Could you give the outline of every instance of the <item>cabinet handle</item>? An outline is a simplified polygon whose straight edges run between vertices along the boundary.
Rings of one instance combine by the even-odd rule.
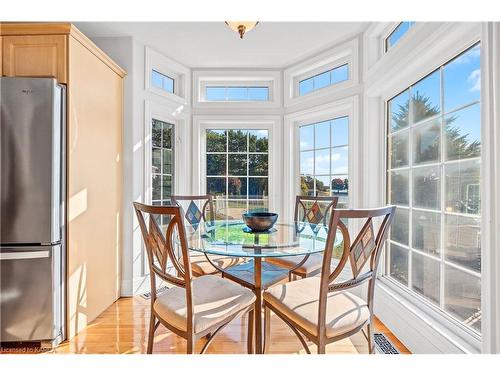
[[[0,253],[0,260],[5,260],[24,259],[49,258],[49,251],[38,251],[36,252],[18,252]]]

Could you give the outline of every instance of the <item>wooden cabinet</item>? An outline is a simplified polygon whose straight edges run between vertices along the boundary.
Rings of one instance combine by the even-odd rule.
[[[3,39],[3,75],[7,76],[54,77],[61,83],[67,83],[67,35],[23,35],[21,36],[5,36]]]
[[[68,339],[84,328],[120,296],[120,278],[122,221],[122,153],[123,79],[126,73],[93,43],[70,23],[0,23],[1,61],[2,75],[9,76],[53,77],[67,86],[67,268],[67,325]]]

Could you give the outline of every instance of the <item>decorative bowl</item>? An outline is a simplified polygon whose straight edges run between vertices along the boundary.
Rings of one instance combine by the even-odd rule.
[[[263,232],[267,231],[273,227],[277,220],[279,214],[268,212],[247,212],[242,214],[242,218],[245,223],[252,231],[257,232]]]

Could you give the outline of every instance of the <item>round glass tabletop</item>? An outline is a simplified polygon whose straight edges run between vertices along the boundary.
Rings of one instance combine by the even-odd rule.
[[[231,220],[219,220],[212,223],[206,222],[201,223],[196,227],[186,226],[188,246],[190,250],[216,255],[223,255],[235,257],[280,257],[298,255],[306,255],[321,252],[325,249],[328,228],[323,225],[315,225],[305,222],[277,223],[269,232],[249,232],[243,221]],[[342,232],[338,231],[335,242],[335,246],[342,243]]]

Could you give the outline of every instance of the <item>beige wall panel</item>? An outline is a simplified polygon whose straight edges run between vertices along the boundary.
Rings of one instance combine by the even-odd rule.
[[[67,83],[67,35],[30,35],[28,36],[3,36],[3,75],[8,76],[53,77],[57,79],[59,83]]]
[[[121,234],[122,138],[122,78],[70,35],[69,39],[68,142],[68,301],[69,337],[72,337],[94,319],[119,297],[121,244]]]

